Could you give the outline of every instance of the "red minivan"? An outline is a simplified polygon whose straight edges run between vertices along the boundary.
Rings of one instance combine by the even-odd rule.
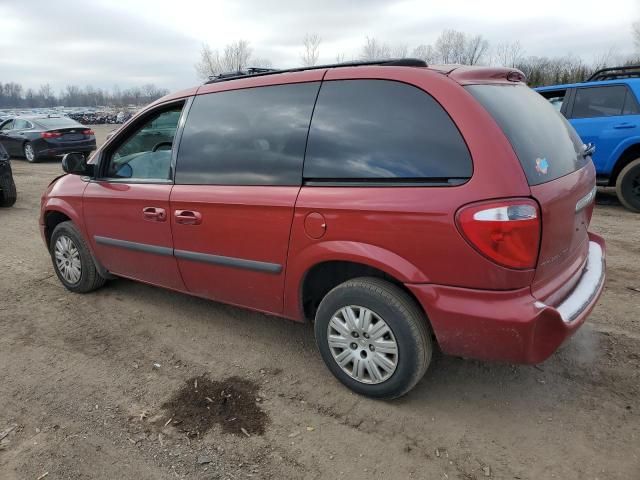
[[[436,344],[447,355],[533,364],[545,360],[584,322],[602,291],[605,276],[603,239],[587,231],[595,202],[595,171],[588,152],[570,125],[545,99],[527,87],[522,73],[514,69],[455,66],[429,66],[417,60],[343,64],[282,71],[248,72],[214,78],[207,84],[165,97],[143,110],[109,138],[87,163],[81,155],[67,154],[62,165],[67,174],[53,181],[42,197],[40,226],[58,278],[68,290],[85,293],[102,286],[107,278],[122,277],[299,321],[314,321],[318,348],[328,368],[342,383],[360,394],[381,398],[395,398],[409,391],[424,375]]]

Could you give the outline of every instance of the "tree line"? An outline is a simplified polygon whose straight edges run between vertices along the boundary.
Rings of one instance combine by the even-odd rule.
[[[14,82],[0,83],[0,108],[42,108],[58,106],[73,107],[95,107],[99,106],[122,107],[129,105],[141,106],[154,101],[168,93],[167,89],[156,87],[154,83],[122,90],[118,87],[108,90],[97,88],[91,86],[81,87],[73,85],[69,85],[56,94],[49,84],[43,84],[36,90],[30,88],[24,89],[21,84]]]
[[[598,69],[612,66],[640,64],[640,21],[632,24],[631,28],[637,53],[630,55],[619,55],[614,48],[601,52],[590,61],[586,61],[576,55],[553,56],[539,56],[527,55],[519,41],[504,42],[493,45],[481,35],[474,35],[452,29],[443,30],[433,44],[422,44],[412,47],[404,43],[391,44],[383,42],[373,37],[367,37],[357,53],[349,58],[343,53],[334,54],[335,63],[360,60],[364,61],[411,57],[422,59],[428,64],[452,64],[503,66],[520,69],[526,75],[528,84],[532,87],[562,83],[571,83],[585,80]],[[220,73],[238,71],[251,67],[271,67],[271,62],[267,59],[256,57],[248,41],[239,40],[225,46],[222,50],[212,48],[207,44],[203,44],[199,60],[195,65],[196,73],[201,80],[205,80]],[[322,39],[317,33],[306,34],[302,42],[299,61],[305,66],[313,66],[319,63]]]
[[[433,44],[422,44],[412,47],[403,43],[390,44],[368,36],[357,53],[348,57],[343,53],[335,53],[332,58],[336,63],[359,60],[382,60],[392,58],[419,58],[430,64],[455,63],[460,64],[502,66],[519,69],[524,72],[531,87],[583,81],[598,69],[610,66],[640,64],[640,21],[632,24],[631,28],[637,54],[624,56],[617,54],[614,48],[600,54],[588,62],[577,56],[569,55],[552,57],[527,55],[519,41],[505,42],[492,45],[481,35],[475,35],[451,29],[443,30]],[[122,107],[129,105],[140,106],[151,102],[167,94],[168,90],[152,84],[122,90],[118,87],[108,90],[90,86],[82,87],[70,84],[56,94],[49,84],[43,84],[38,89],[26,88],[17,82],[0,83],[0,108],[32,108],[62,106],[71,107],[94,107],[99,106]],[[196,74],[202,81],[221,73],[239,71],[251,67],[271,68],[272,62],[268,59],[256,56],[248,41],[242,39],[226,45],[220,50],[203,43],[199,61],[195,64]],[[319,64],[322,40],[316,32],[303,37],[300,53],[300,63],[305,66],[313,66]]]

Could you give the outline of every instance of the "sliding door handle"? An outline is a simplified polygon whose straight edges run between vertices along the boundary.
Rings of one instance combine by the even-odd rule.
[[[202,216],[200,212],[187,210],[175,210],[175,217],[176,223],[180,224],[189,225],[199,225],[202,221]]]

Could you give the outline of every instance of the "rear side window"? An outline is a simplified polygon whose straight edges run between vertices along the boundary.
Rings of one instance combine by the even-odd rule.
[[[200,95],[195,98],[187,118],[179,148],[175,182],[179,184],[252,185],[301,185],[303,157],[310,119],[320,82],[306,83],[260,87]]]
[[[583,149],[581,140],[571,125],[545,98],[524,85],[472,85],[465,87],[484,107],[494,118],[509,140],[522,166],[530,185],[538,185],[561,177],[579,169],[589,161],[582,155]]]
[[[635,97],[633,93],[628,89],[625,99],[625,103],[622,114],[625,115],[637,115],[640,111]]]
[[[626,88],[621,85],[616,86],[596,87],[581,88],[577,89],[571,115],[571,118],[584,118],[610,116],[621,115],[624,107],[626,94]]]
[[[469,151],[460,133],[446,112],[430,95],[415,87],[398,82],[382,80],[338,80],[324,82],[319,93],[310,129],[304,168],[304,179],[318,181],[381,181],[388,180],[403,181],[436,179],[443,180],[458,179],[463,181],[472,176],[472,163]]]

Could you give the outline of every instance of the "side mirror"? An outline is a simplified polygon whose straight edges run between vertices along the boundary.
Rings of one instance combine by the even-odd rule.
[[[65,173],[86,176],[93,176],[93,165],[87,164],[85,155],[81,153],[68,153],[63,156],[62,163],[62,168]]]

